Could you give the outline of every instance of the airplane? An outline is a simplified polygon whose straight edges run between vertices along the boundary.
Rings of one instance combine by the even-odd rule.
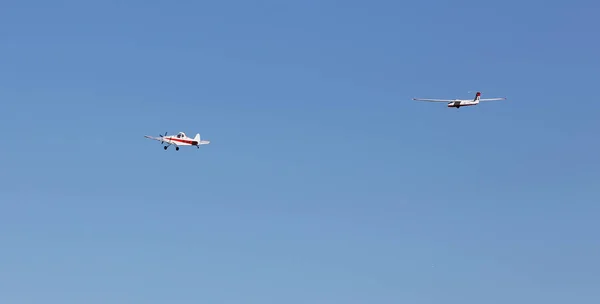
[[[195,146],[199,149],[201,145],[205,145],[210,144],[210,140],[201,140],[199,132],[194,138],[187,137],[184,132],[180,132],[176,135],[167,135],[166,131],[165,134],[158,137],[154,137],[146,135],[143,137],[159,141],[163,144],[164,143],[168,143],[164,148],[165,151],[170,145],[174,145],[177,152],[180,146]]]
[[[452,99],[454,100],[446,99],[431,99],[413,98],[413,100],[433,102],[448,102],[447,107],[450,108],[457,108],[457,109],[463,106],[472,106],[477,105],[482,101],[487,101],[506,100],[506,98],[494,98],[482,99],[480,98],[481,94],[480,92],[477,92],[474,99],[473,100],[463,99]]]

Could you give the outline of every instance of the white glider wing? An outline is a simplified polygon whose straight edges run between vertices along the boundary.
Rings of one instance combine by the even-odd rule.
[[[486,99],[479,99],[479,101],[495,101],[502,100],[506,100],[506,98],[488,98]]]
[[[421,101],[436,102],[453,102],[457,100],[443,99],[429,99],[417,98],[413,98],[413,100]]]

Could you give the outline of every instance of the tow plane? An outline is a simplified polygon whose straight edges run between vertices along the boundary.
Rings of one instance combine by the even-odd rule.
[[[436,102],[447,102],[447,108],[459,108],[465,106],[473,106],[477,105],[481,102],[485,101],[489,101],[506,100],[506,98],[495,98],[481,99],[481,92],[477,92],[474,99],[471,100],[467,99],[429,99],[417,98],[413,98],[413,100],[421,101]]]
[[[176,135],[167,135],[166,131],[165,134],[158,137],[154,137],[146,135],[143,137],[159,141],[163,144],[167,143],[164,147],[164,150],[167,150],[169,146],[174,145],[177,152],[181,146],[195,146],[199,149],[201,145],[205,145],[210,144],[210,140],[202,140],[199,133],[193,138],[187,137],[184,132],[180,132]]]

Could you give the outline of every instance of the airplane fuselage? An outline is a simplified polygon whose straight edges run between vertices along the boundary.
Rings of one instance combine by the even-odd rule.
[[[452,108],[457,108],[457,109],[464,106],[473,106],[479,104],[479,101],[471,100],[454,100],[456,101],[449,102],[447,105],[447,107]]]
[[[187,145],[194,146],[198,146],[199,144],[199,142],[193,139],[189,138],[178,138],[174,136],[169,136],[171,137],[163,137],[163,140],[168,143],[171,144],[183,146]]]

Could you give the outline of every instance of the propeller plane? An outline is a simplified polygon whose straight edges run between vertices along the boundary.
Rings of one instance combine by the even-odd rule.
[[[201,145],[205,145],[210,144],[210,140],[202,140],[199,133],[193,138],[188,137],[184,132],[180,132],[176,135],[167,135],[166,131],[165,134],[158,137],[154,137],[146,135],[143,137],[159,141],[162,144],[166,143],[167,144],[164,148],[164,150],[167,150],[169,146],[174,145],[177,152],[180,146],[195,146],[199,149]]]

